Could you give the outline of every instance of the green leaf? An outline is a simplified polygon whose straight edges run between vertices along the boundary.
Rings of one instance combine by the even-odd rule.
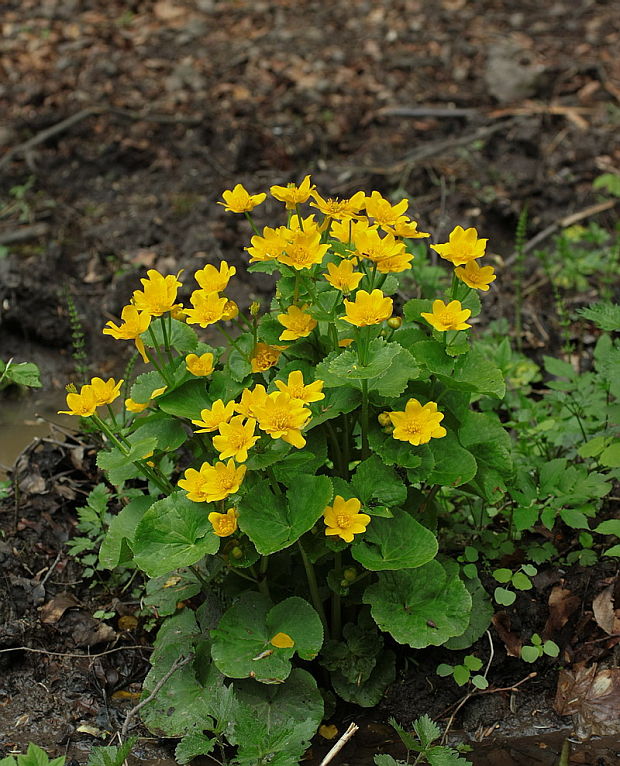
[[[99,451],[96,461],[99,467],[106,472],[108,480],[117,487],[121,486],[125,481],[142,475],[140,469],[136,467],[133,461],[140,460],[154,451],[157,445],[156,437],[150,437],[134,442],[131,446],[128,455],[114,447],[107,451]]]
[[[212,403],[206,392],[206,385],[204,379],[193,379],[188,381],[170,393],[162,395],[155,400],[162,411],[166,413],[177,417],[191,419],[199,419],[201,410],[210,406]]]
[[[395,655],[390,649],[381,653],[368,679],[359,684],[350,682],[340,673],[336,672],[331,674],[331,679],[334,690],[345,701],[364,707],[375,707],[381,700],[387,688],[395,679]]]
[[[578,309],[577,313],[596,324],[601,329],[607,332],[616,332],[620,331],[620,305],[614,303],[601,301],[590,306]]]
[[[458,385],[458,387],[495,397],[499,399],[503,398],[505,394],[505,384],[502,372],[495,364],[491,362],[483,352],[477,348],[473,348],[469,353],[458,358],[454,365],[454,380]],[[450,381],[444,378],[445,385],[451,385]]]
[[[368,380],[383,375],[390,366],[394,358],[402,349],[398,344],[388,343],[380,338],[376,338],[369,343],[368,363],[362,366],[359,362],[357,351],[353,349],[347,349],[329,363],[329,372],[344,382],[359,381],[363,379]]]
[[[295,667],[285,682],[277,685],[265,685],[249,679],[234,682],[234,687],[243,715],[236,714],[231,731],[227,733],[230,743],[238,746],[236,762],[245,766],[256,766],[259,762],[273,766],[295,766],[300,760],[323,717],[324,707],[322,698],[315,681],[307,671]]]
[[[150,348],[154,348],[154,343],[150,332],[151,330],[158,345],[163,349],[165,345],[165,337],[167,337],[170,344],[175,350],[181,354],[185,354],[195,351],[198,341],[195,330],[184,322],[174,319],[170,320],[161,318],[152,322],[148,331],[142,335],[143,340],[146,346]],[[166,332],[165,336],[162,326],[163,321],[166,323]]]
[[[473,685],[477,688],[482,690],[488,688],[489,684],[488,680],[483,676],[478,674],[473,676],[471,680]]]
[[[442,663],[437,666],[436,670],[436,674],[441,677],[447,677],[453,675],[454,666]]]
[[[477,464],[473,454],[461,446],[456,435],[449,430],[445,437],[431,440],[428,446],[434,459],[434,466],[426,478],[427,483],[454,486],[459,486],[468,482],[477,474]]]
[[[620,537],[620,519],[608,519],[598,524],[594,531],[599,534],[612,535]]]
[[[431,744],[441,736],[441,731],[435,722],[426,714],[425,714],[413,722],[414,729],[419,739],[423,749],[427,749]]]
[[[377,453],[385,464],[412,469],[417,469],[416,478],[412,483],[423,482],[434,465],[434,458],[427,445],[415,447],[408,443],[396,440],[390,435],[383,432],[376,423],[371,423],[369,430],[369,444],[373,452]]]
[[[454,360],[450,357],[446,355],[444,345],[433,340],[426,340],[415,343],[411,351],[417,363],[425,366],[430,373],[447,377],[451,376],[454,368]]]
[[[102,566],[112,570],[120,564],[131,560],[131,546],[136,527],[149,507],[156,501],[154,497],[144,495],[133,499],[112,519],[102,542],[99,552],[99,561]]]
[[[598,436],[589,440],[578,449],[579,456],[585,458],[598,456],[606,446],[608,442],[608,438],[604,436]]]
[[[419,375],[419,368],[416,364],[413,356],[409,351],[401,347],[392,340],[389,346],[393,346],[400,350],[392,360],[387,370],[369,384],[369,390],[377,391],[381,396],[390,397],[396,397],[403,393],[409,381],[416,379]]]
[[[504,588],[496,587],[494,593],[494,597],[497,603],[505,606],[509,606],[513,604],[516,599],[516,595],[514,592]]]
[[[319,520],[332,497],[332,483],[326,476],[311,476],[302,474],[298,476],[293,486],[287,490],[286,495],[274,495],[267,481],[263,479],[256,482],[252,489],[244,494],[239,503],[239,526],[248,536],[262,555],[267,555],[283,549],[293,544]]]
[[[157,616],[164,617],[176,613],[178,603],[191,598],[202,590],[201,584],[190,570],[182,570],[176,575],[171,577],[169,574],[149,579],[146,584],[146,594],[143,598],[143,607],[147,609],[152,608]]]
[[[520,532],[533,527],[538,520],[539,514],[539,508],[535,506],[530,507],[518,507],[514,509],[512,519],[516,530]]]
[[[462,446],[474,454],[477,466],[476,474],[470,483],[478,495],[490,502],[497,502],[506,490],[506,482],[513,475],[512,446],[511,438],[495,414],[468,411],[459,430],[459,439]]]
[[[191,732],[212,728],[212,719],[221,696],[226,694],[222,676],[212,664],[207,664],[206,672],[201,673],[201,681],[197,677],[194,660],[176,670],[164,684],[155,696],[141,710],[142,721],[153,734],[168,737],[182,737]],[[143,684],[143,699],[150,697],[155,687],[171,669],[174,663],[182,657],[191,655],[195,650],[195,643],[202,637],[193,610],[187,609],[165,620],[158,632],[151,658],[152,667]]]
[[[177,450],[188,438],[187,432],[180,421],[174,417],[159,413],[155,413],[145,418],[140,420],[139,424],[130,438],[130,442],[132,443],[151,438],[156,439],[156,449],[160,451],[169,452]]]
[[[450,650],[461,650],[473,645],[484,633],[489,628],[494,611],[493,606],[486,591],[477,576],[463,581],[472,599],[472,607],[469,624],[462,634],[452,637],[443,645]]]
[[[138,524],[135,531],[133,547],[135,563],[151,577],[162,575],[181,567],[189,566],[197,562],[206,555],[218,552],[220,540],[215,535],[211,524],[208,520],[208,513],[206,504],[192,502],[181,492],[177,492],[150,506]]]
[[[406,486],[395,471],[384,463],[377,455],[373,455],[358,465],[351,481],[357,497],[361,500],[362,504],[366,506],[373,500],[380,504],[388,506],[399,505],[405,502],[407,494]]]
[[[371,605],[371,613],[380,629],[389,632],[397,642],[416,648],[443,644],[449,637],[462,634],[467,627],[473,600],[458,576],[458,566],[445,566],[434,560],[416,569],[380,573],[378,582],[369,586],[364,593],[363,602]]]
[[[149,371],[138,376],[130,389],[130,395],[133,400],[140,403],[148,402],[151,399],[153,391],[166,387],[167,384],[158,371]]]
[[[589,523],[587,518],[583,512],[573,508],[564,508],[560,510],[560,516],[563,522],[572,528],[579,529],[589,529]]]
[[[542,645],[543,650],[545,654],[551,657],[555,657],[559,656],[560,649],[556,643],[550,640],[546,640]]]
[[[524,591],[532,589],[532,583],[530,579],[527,575],[522,572],[516,572],[512,578],[512,585],[518,590]]]
[[[432,305],[433,301],[429,299],[415,299],[415,298],[406,302],[403,307],[403,315],[408,322],[416,322],[428,327],[428,324],[425,319],[421,316],[422,312],[427,313],[432,312]]]
[[[29,362],[24,362],[20,363],[11,363],[3,366],[0,372],[6,372],[4,380],[9,380],[16,384],[23,385],[29,387],[37,388],[42,386],[40,378],[40,371],[36,364]]]
[[[291,597],[273,607],[268,599],[260,594],[246,591],[223,615],[216,629],[211,632],[213,641],[212,650],[213,661],[221,672],[232,678],[253,678],[264,683],[278,683],[286,679],[291,671],[290,659],[295,652],[303,659],[311,659],[317,655],[323,643],[323,629],[319,616],[309,603],[298,597]],[[289,635],[295,644],[288,648],[278,648],[271,644],[271,639],[279,632]]]
[[[453,676],[455,681],[459,686],[463,686],[469,681],[470,677],[470,670],[466,666],[462,665],[458,665],[454,667]]]
[[[184,736],[177,745],[175,751],[175,761],[180,764],[187,764],[196,757],[209,754],[217,742],[216,738],[208,736],[200,732],[193,732]]]
[[[464,659],[464,663],[465,667],[472,671],[477,671],[481,669],[483,665],[482,660],[474,655],[466,655]]]
[[[620,556],[620,544],[616,544],[618,545],[613,546],[605,551],[603,555],[608,556],[612,556],[616,557]]]
[[[521,652],[521,657],[524,661],[529,663],[533,663],[539,659],[541,653],[538,647],[526,645],[522,647]]]
[[[492,575],[497,582],[504,583],[510,582],[512,578],[512,570],[505,568],[500,568],[492,571]]]
[[[602,453],[599,459],[602,466],[613,468],[620,467],[620,442],[617,442],[607,447]]]
[[[571,364],[562,360],[547,356],[543,356],[546,371],[554,376],[567,378],[571,380],[576,377],[577,373]]]
[[[351,551],[352,556],[367,569],[372,571],[408,569],[422,566],[435,557],[438,549],[437,539],[432,532],[416,521],[408,512],[393,508],[394,518],[373,518],[363,535],[352,544]]]

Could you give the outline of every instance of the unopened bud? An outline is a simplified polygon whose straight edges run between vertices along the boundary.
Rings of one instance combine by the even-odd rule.
[[[344,579],[342,581],[341,579],[340,586],[342,588],[348,588],[350,584],[348,580]]]
[[[243,551],[240,547],[236,546],[231,549],[230,555],[235,559],[238,560],[242,558],[243,558]]]
[[[260,312],[260,303],[256,301],[252,302],[249,309],[250,315],[254,318],[258,317],[258,316]]]
[[[390,329],[395,330],[399,329],[402,325],[402,318],[398,316],[392,316],[387,320],[387,324]]]
[[[357,569],[354,567],[347,567],[343,572],[343,576],[345,580],[349,583],[353,581],[357,578]]]
[[[74,383],[70,383],[65,386],[65,388],[67,393],[77,393],[77,389]]]
[[[383,427],[387,426],[391,424],[391,420],[388,412],[381,412],[377,417],[378,423]]]

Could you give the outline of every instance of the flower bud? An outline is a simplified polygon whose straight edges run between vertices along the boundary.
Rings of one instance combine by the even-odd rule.
[[[348,588],[350,584],[348,580],[344,579],[342,581],[341,579],[340,586],[342,588]]]
[[[395,330],[399,329],[402,325],[402,318],[398,316],[392,316],[387,320],[387,324],[390,329]]]
[[[238,560],[242,558],[243,558],[243,550],[238,546],[234,546],[231,551],[230,554],[234,559]]]
[[[356,567],[347,567],[343,572],[343,576],[346,582],[349,583],[353,582],[357,577],[358,573]]]
[[[250,314],[253,318],[257,318],[260,312],[260,303],[256,301],[255,301],[251,303],[249,310]]]
[[[377,419],[379,423],[382,427],[388,426],[391,424],[391,420],[388,412],[381,412],[377,417]]]

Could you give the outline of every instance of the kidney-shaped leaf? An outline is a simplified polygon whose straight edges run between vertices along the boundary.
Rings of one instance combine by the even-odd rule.
[[[137,526],[132,547],[136,564],[151,577],[157,577],[181,567],[189,566],[197,562],[206,555],[215,553],[219,548],[219,538],[215,536],[205,506],[188,500],[184,493],[177,492],[153,504],[146,512]]]
[[[393,509],[393,518],[373,517],[364,534],[351,548],[352,556],[367,569],[372,571],[409,569],[422,566],[435,557],[438,549],[437,539],[431,531],[422,525],[406,512],[399,509]]]
[[[323,644],[323,629],[319,616],[309,603],[298,597],[291,597],[273,607],[268,599],[260,594],[246,591],[223,615],[216,629],[212,631],[212,658],[218,669],[228,677],[237,678],[251,677],[264,683],[280,683],[288,677],[291,671],[290,659],[296,651],[302,659],[313,659]],[[278,647],[271,640],[279,634],[285,634],[292,642],[292,646]]]
[[[422,648],[431,645],[440,645],[452,636],[461,635],[468,627],[472,605],[472,598],[458,576],[458,567],[445,567],[434,559],[420,568],[380,574],[378,582],[369,586],[364,593],[363,602],[370,604],[372,616],[380,629],[388,632],[400,643],[416,648]]]

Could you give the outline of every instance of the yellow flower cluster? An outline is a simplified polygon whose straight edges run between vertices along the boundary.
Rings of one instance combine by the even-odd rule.
[[[112,377],[105,381],[98,377],[93,377],[90,383],[82,386],[79,393],[74,390],[67,393],[66,400],[69,409],[66,411],[59,411],[59,414],[66,414],[84,417],[91,417],[99,406],[110,404],[116,400],[120,394],[120,389],[124,381],[122,380],[116,382]]]

